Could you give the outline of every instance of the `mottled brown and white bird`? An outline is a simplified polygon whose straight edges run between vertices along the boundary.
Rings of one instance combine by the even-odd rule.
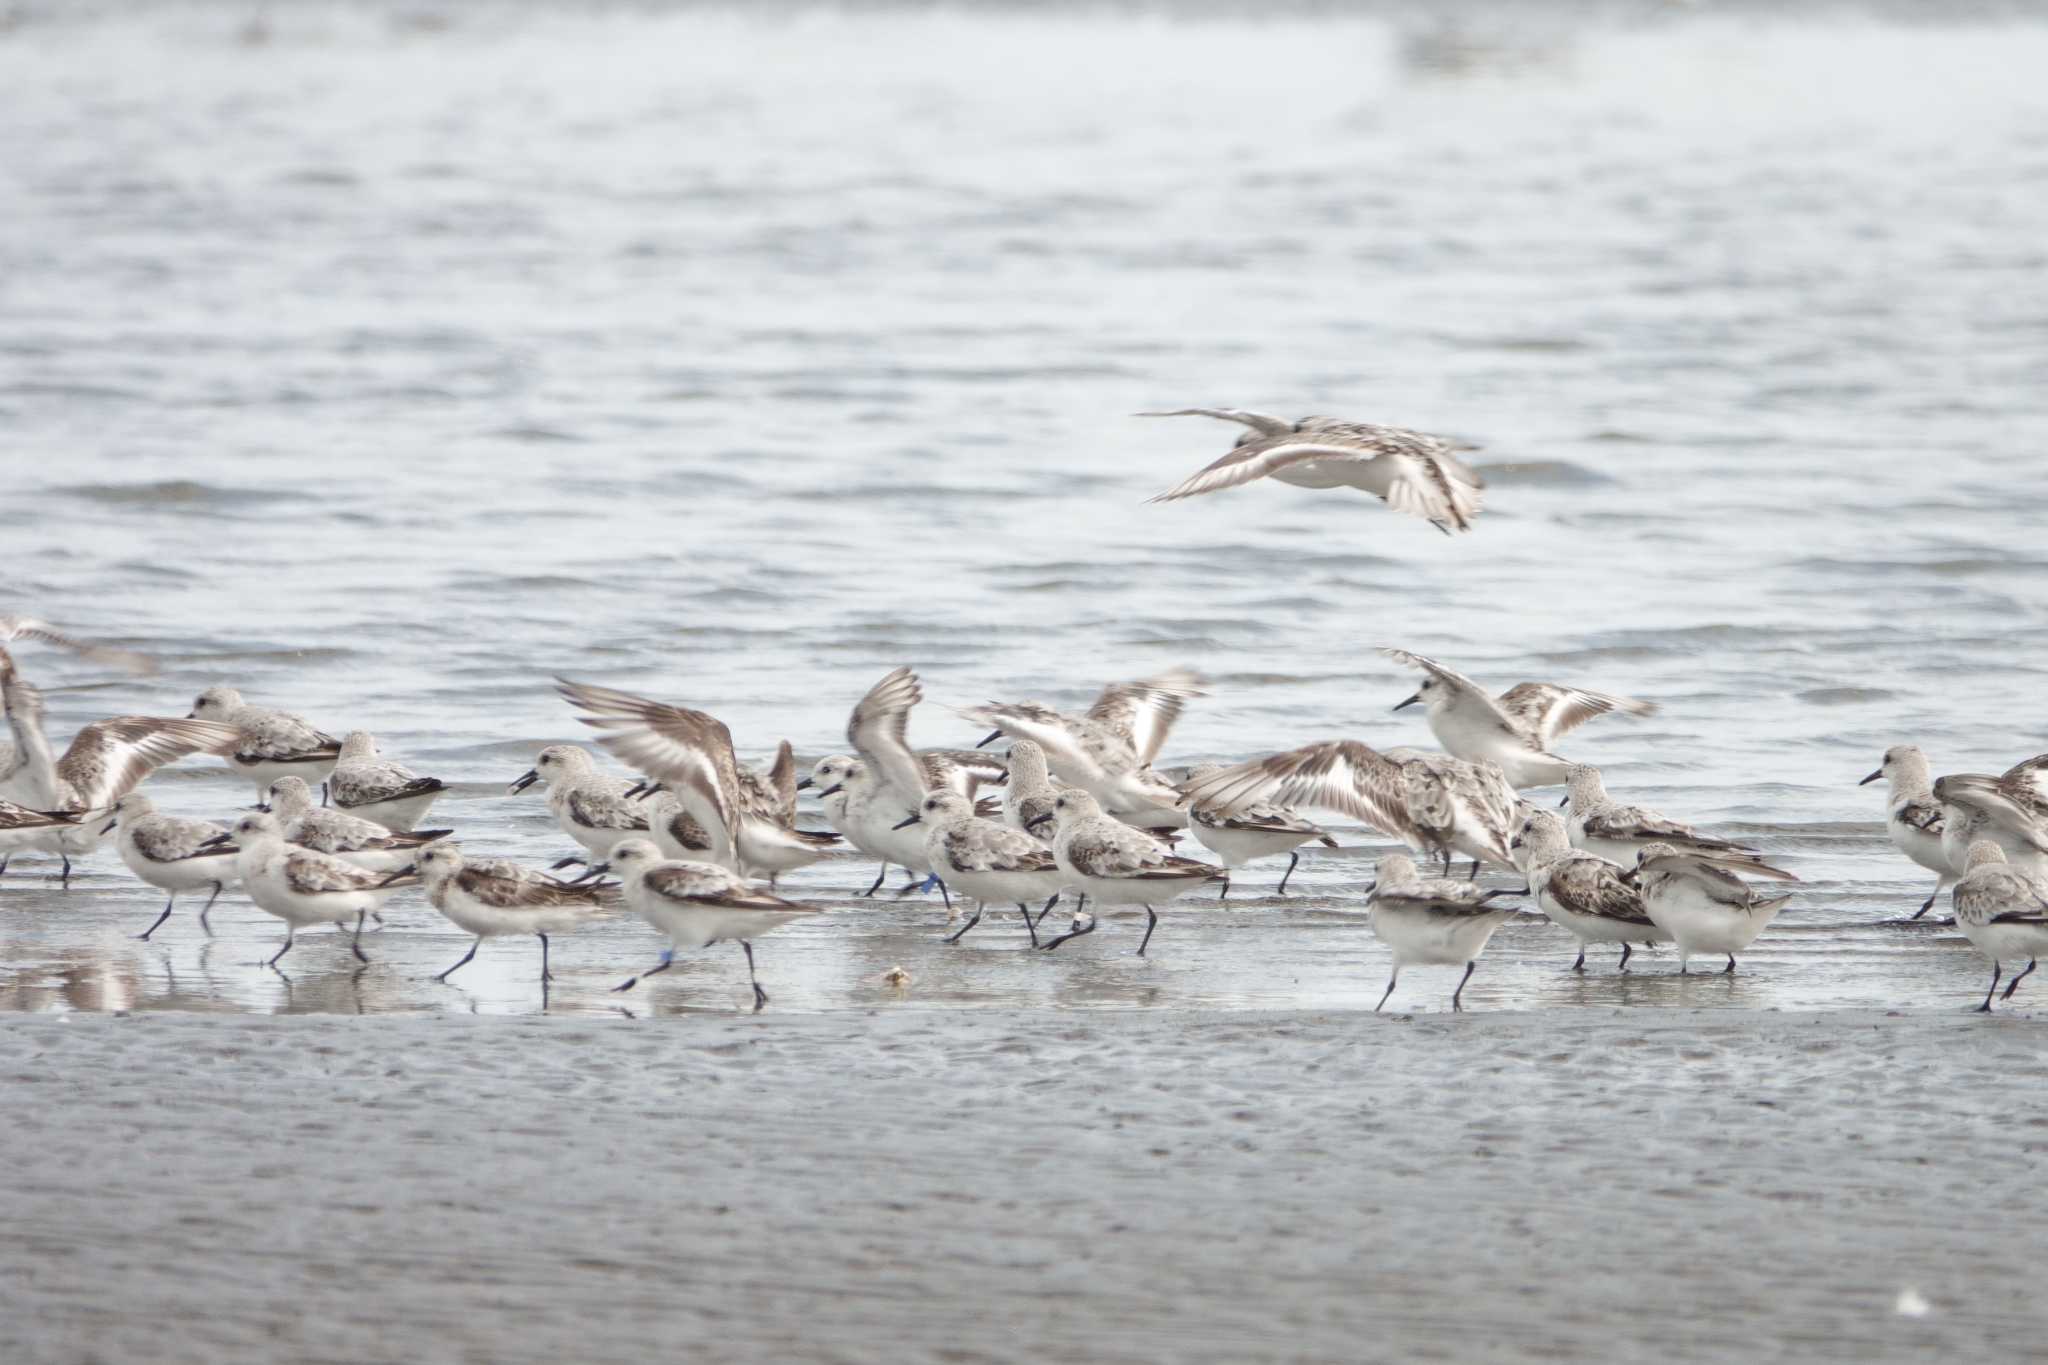
[[[1594,717],[1615,713],[1647,717],[1658,710],[1653,703],[1551,683],[1524,682],[1497,696],[1490,695],[1469,677],[1430,658],[1403,649],[1383,648],[1381,654],[1426,674],[1415,693],[1393,706],[1396,711],[1418,703],[1425,705],[1429,727],[1448,753],[1470,762],[1493,762],[1516,789],[1564,782],[1570,762],[1550,751],[1552,743]]]
[[[1350,487],[1372,494],[1397,511],[1427,520],[1446,535],[1469,530],[1482,505],[1484,481],[1456,452],[1472,448],[1445,438],[1404,428],[1318,416],[1292,421],[1246,409],[1192,408],[1138,416],[1207,416],[1247,427],[1230,452],[1150,502],[1165,502],[1236,487],[1264,478],[1311,489]]]
[[[457,843],[445,840],[420,849],[413,867],[423,884],[430,904],[459,928],[476,937],[463,957],[434,978],[443,982],[458,969],[471,961],[486,938],[509,935],[534,935],[541,944],[543,995],[552,977],[549,965],[549,936],[578,929],[604,913],[605,907],[618,899],[613,884],[568,883],[509,859],[467,857]]]

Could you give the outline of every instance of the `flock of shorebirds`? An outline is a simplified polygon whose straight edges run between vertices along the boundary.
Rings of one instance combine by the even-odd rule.
[[[1798,881],[1755,849],[1610,797],[1598,771],[1555,754],[1560,737],[1599,715],[1650,715],[1650,703],[1557,684],[1526,682],[1497,695],[1435,660],[1394,648],[1383,653],[1422,675],[1418,690],[1394,709],[1420,704],[1443,753],[1330,740],[1238,764],[1172,769],[1155,766],[1174,723],[1205,683],[1186,669],[1107,687],[1084,714],[1028,703],[991,703],[957,712],[989,733],[976,748],[914,750],[907,729],[923,690],[910,668],[892,670],[852,707],[847,753],[825,757],[801,777],[787,740],[764,771],[740,765],[727,727],[708,713],[563,679],[557,689],[637,780],[607,771],[587,747],[550,744],[509,790],[543,786],[553,818],[581,850],[545,870],[465,854],[447,829],[415,829],[447,786],[383,756],[367,732],[336,739],[294,714],[249,703],[231,687],[204,690],[184,718],[122,716],[86,726],[59,757],[44,731],[42,699],[4,646],[38,640],[139,670],[146,659],[79,641],[38,620],[0,617],[0,697],[14,742],[0,748],[0,872],[22,851],[58,855],[67,887],[72,863],[113,834],[125,865],[169,897],[144,940],[167,920],[180,894],[209,892],[199,920],[233,884],[287,927],[275,968],[300,928],[331,923],[350,930],[358,959],[363,925],[395,892],[412,887],[475,941],[442,981],[495,935],[536,935],[546,991],[548,941],[623,903],[670,939],[657,964],[614,989],[668,969],[675,951],[737,941],[760,1009],[752,940],[821,910],[775,894],[775,879],[847,845],[882,862],[868,897],[895,866],[967,919],[944,940],[956,944],[990,908],[1015,906],[1034,947],[1050,952],[1098,927],[1087,906],[1145,908],[1144,955],[1158,923],[1157,908],[1205,887],[1227,897],[1234,871],[1286,854],[1282,893],[1306,843],[1337,843],[1296,808],[1333,811],[1398,839],[1441,873],[1430,877],[1408,852],[1381,857],[1367,895],[1368,921],[1393,958],[1382,1008],[1406,965],[1463,965],[1452,1009],[1494,932],[1514,915],[1540,912],[1576,939],[1581,972],[1589,944],[1617,945],[1621,971],[1637,944],[1675,943],[1682,974],[1696,954],[1726,957],[1725,972],[1792,898],[1750,884]],[[1951,886],[1958,927],[1995,965],[1987,1012],[2007,961],[2026,960],[2006,999],[2048,948],[2048,754],[2001,774],[1932,777],[1919,749],[1897,746],[1867,781],[1889,781],[1888,827],[1897,848],[1938,877],[1921,915]],[[139,786],[158,766],[195,754],[217,755],[258,789],[260,802],[228,826],[159,812]],[[1040,921],[1064,896],[1076,898],[1065,930],[1040,939]],[[814,790],[827,830],[803,829],[797,815],[802,791]],[[1563,813],[1524,800],[1522,789],[1563,786]],[[1485,887],[1475,880],[1486,867],[1513,869],[1522,885]],[[1216,855],[1221,865],[1175,851],[1185,834]]]

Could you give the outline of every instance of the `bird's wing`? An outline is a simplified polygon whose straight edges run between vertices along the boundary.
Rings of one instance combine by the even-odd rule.
[[[818,907],[788,901],[765,890],[755,888],[736,876],[713,878],[705,870],[706,865],[687,867],[670,865],[651,868],[644,876],[645,885],[656,894],[667,898],[732,909],[762,912],[798,914],[823,913]]]
[[[522,868],[510,874],[498,867],[466,865],[455,875],[454,881],[461,889],[486,905],[508,909],[530,909],[600,904],[601,891],[595,885],[573,886]]]
[[[1292,431],[1294,424],[1286,419],[1250,410],[1226,408],[1185,408],[1177,410],[1140,412],[1134,415],[1142,417],[1204,416],[1240,424],[1261,436],[1281,435]]]
[[[201,720],[128,716],[96,722],[81,730],[56,765],[58,779],[69,786],[77,803],[87,809],[99,809],[112,803],[130,791],[158,767],[196,753],[232,753],[241,736],[233,725]]]
[[[987,820],[958,821],[942,836],[948,859],[963,871],[1052,871],[1056,866],[1050,849],[1033,837]]]
[[[1427,673],[1440,682],[1491,706],[1511,728],[1516,728],[1494,699],[1467,676],[1431,658],[1404,649],[1382,646],[1379,652],[1398,663]]]
[[[261,711],[236,718],[239,737],[233,751],[234,756],[250,760],[288,760],[339,756],[340,741],[312,726],[301,717],[285,712]]]
[[[325,893],[376,890],[386,885],[386,874],[363,870],[338,858],[312,850],[294,848],[286,851],[283,868],[286,885],[296,893],[308,895]]]
[[[736,830],[739,779],[738,768],[728,727],[709,714],[653,701],[614,689],[556,679],[558,689],[571,703],[593,714],[580,717],[585,724],[607,732],[599,742],[629,765],[680,792],[693,792],[722,822],[728,833]]]
[[[153,657],[138,652],[93,644],[76,638],[39,619],[23,616],[0,616],[0,645],[20,640],[33,640],[58,646],[91,661],[108,665],[139,675],[155,673],[157,665]]]
[[[566,794],[564,803],[576,823],[587,828],[622,830],[647,830],[649,826],[645,806],[626,798],[621,792],[606,785],[586,784],[576,786]]]
[[[798,800],[798,772],[791,743],[785,738],[779,744],[773,761],[766,774],[768,784],[775,795],[781,824],[794,824]]]
[[[1548,891],[1552,898],[1566,909],[1581,914],[1647,926],[1652,923],[1643,910],[1640,891],[1625,879],[1622,869],[1604,859],[1588,854],[1569,854],[1552,864],[1548,877]]]
[[[1073,777],[1078,773],[1092,778],[1103,773],[1102,764],[1089,747],[1079,721],[1038,703],[991,703],[986,706],[960,709],[959,715],[997,730],[1013,739],[1028,739],[1038,744],[1052,773]]]
[[[1657,708],[1653,703],[1548,683],[1524,682],[1501,694],[1496,700],[1502,710],[1537,736],[1539,742],[1546,748],[1558,738],[1595,717],[1614,712],[1639,716],[1655,715]]]
[[[1329,461],[1369,464],[1379,458],[1378,453],[1328,439],[1289,433],[1256,437],[1245,441],[1172,488],[1147,500],[1153,503],[1177,500],[1240,486],[1301,463]]]
[[[1087,712],[1087,717],[1123,739],[1137,756],[1141,765],[1153,762],[1188,700],[1206,695],[1206,679],[1192,669],[1178,668],[1157,675],[1107,686]]]
[[[1183,790],[1188,803],[1225,814],[1262,801],[1331,809],[1416,845],[1424,841],[1423,832],[1408,812],[1399,765],[1365,744],[1349,740],[1329,740],[1231,767],[1191,783]]]
[[[1639,862],[1637,871],[1642,874],[1674,876],[1689,881],[1718,903],[1741,909],[1749,909],[1756,898],[1750,888],[1731,871],[1710,860],[1693,857],[1680,853],[1646,859]]]
[[[894,789],[906,804],[915,805],[928,790],[924,768],[910,747],[907,736],[909,713],[923,696],[917,675],[908,667],[899,667],[882,678],[855,706],[848,721],[848,741],[866,763],[870,771]]]

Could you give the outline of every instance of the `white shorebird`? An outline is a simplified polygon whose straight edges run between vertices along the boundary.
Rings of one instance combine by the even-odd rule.
[[[1392,975],[1374,1012],[1379,1012],[1395,989],[1401,969],[1408,965],[1462,965],[1466,968],[1451,999],[1453,1012],[1462,1012],[1461,993],[1491,937],[1502,924],[1522,913],[1517,906],[1491,904],[1500,897],[1521,894],[1509,889],[1486,890],[1469,881],[1421,878],[1412,857],[1396,852],[1380,859],[1369,897],[1371,927],[1392,954]]]
[[[300,777],[288,776],[271,783],[258,809],[274,814],[286,842],[332,856],[370,872],[391,873],[410,866],[422,848],[453,833],[452,828],[394,833],[382,825],[330,807],[317,806],[310,787]]]
[[[1680,957],[1680,974],[1687,974],[1691,954],[1726,955],[1725,975],[1736,973],[1736,958],[1776,917],[1792,897],[1790,893],[1769,897],[1758,896],[1736,873],[1776,872],[1783,880],[1798,880],[1789,873],[1760,867],[1747,860],[1729,860],[1663,843],[1652,843],[1638,849],[1634,878],[1641,891],[1644,913],[1676,942]]]
[[[263,965],[273,967],[291,950],[297,929],[326,922],[348,931],[353,921],[351,950],[359,961],[369,961],[360,944],[363,919],[379,910],[393,889],[417,880],[404,874],[376,874],[327,854],[288,844],[274,815],[255,811],[239,819],[230,832],[215,837],[219,844],[236,844],[237,874],[255,905],[287,923],[286,944]]]
[[[671,939],[671,947],[663,952],[658,965],[613,988],[616,993],[630,990],[643,978],[669,970],[675,950],[703,948],[722,941],[737,940],[745,952],[757,1012],[770,999],[757,981],[751,940],[800,919],[823,913],[819,907],[793,902],[754,887],[730,871],[712,864],[663,860],[652,842],[637,838],[617,845],[608,861],[592,870],[617,872],[625,903]]]
[[[1994,962],[1994,977],[1978,1012],[1990,1012],[2000,978],[2003,959],[2027,958],[2028,966],[2010,981],[2003,998],[2009,1000],[2021,981],[2034,970],[2037,958],[2048,953],[2048,899],[2044,899],[2042,884],[2007,862],[2003,849],[1993,840],[1983,838],[1971,845],[1963,874],[1952,893],[1957,925],[1973,945]]]
[[[601,771],[591,753],[577,745],[560,744],[544,747],[540,752],[533,767],[509,784],[508,794],[516,794],[537,783],[544,786],[548,808],[561,829],[577,842],[592,859],[603,859],[617,843],[627,838],[646,836],[651,825],[648,807],[624,795],[630,784]],[[557,868],[586,859],[570,857],[554,864]]]
[[[2000,846],[2008,862],[2034,878],[2048,881],[2048,754],[2023,761],[1997,777],[1987,774],[1954,774],[1935,780],[1933,797],[1947,807],[1942,824],[1942,849],[1957,873],[1967,868],[1972,845],[1979,839],[1988,839]]]
[[[1372,494],[1397,511],[1424,519],[1446,534],[1469,529],[1482,504],[1484,480],[1456,454],[1467,447],[1435,435],[1402,428],[1316,416],[1293,421],[1247,410],[1191,407],[1169,412],[1147,412],[1138,416],[1204,416],[1234,422],[1247,428],[1231,451],[1151,502],[1169,501],[1242,485],[1265,477],[1296,486],[1314,489],[1348,487]]]
[[[1513,787],[1549,786],[1565,781],[1569,761],[1548,751],[1557,739],[1594,717],[1615,712],[1640,716],[1653,715],[1657,709],[1652,703],[1548,683],[1522,683],[1495,698],[1466,676],[1430,658],[1401,649],[1382,648],[1383,655],[1427,674],[1416,692],[1392,708],[1397,711],[1420,702],[1426,706],[1429,727],[1447,752],[1466,761],[1497,763]]]
[[[1200,886],[1224,880],[1228,874],[1213,865],[1174,854],[1163,840],[1107,815],[1091,792],[1072,788],[1058,795],[1050,818],[1058,826],[1053,851],[1065,884],[1095,900],[1100,906],[1143,905],[1148,915],[1148,927],[1136,955],[1143,957],[1157,923],[1155,904],[1165,903]],[[1094,918],[1077,913],[1074,928],[1040,946],[1050,951],[1070,939],[1094,931]]]
[[[1937,885],[1911,918],[1921,918],[1932,908],[1942,891],[1953,885],[1959,873],[1942,846],[1945,818],[1943,805],[1933,798],[1931,772],[1925,754],[1916,745],[1895,745],[1884,753],[1880,767],[1858,785],[1866,785],[1884,779],[1888,784],[1886,829],[1895,847],[1915,863],[1937,875]]]
[[[126,716],[99,721],[82,728],[60,756],[55,754],[44,728],[44,702],[38,689],[20,677],[4,650],[0,650],[0,701],[16,741],[0,770],[0,796],[43,812],[68,812],[81,818],[49,829],[23,846],[61,857],[63,883],[68,886],[72,859],[92,852],[100,842],[105,812],[162,765],[199,752],[222,752],[237,739],[232,727],[206,720]]]
[[[1618,969],[1625,972],[1635,943],[1671,942],[1671,934],[1648,917],[1640,892],[1627,870],[1598,855],[1571,847],[1563,823],[1551,811],[1533,811],[1524,817],[1510,845],[1542,911],[1576,938],[1580,950],[1571,970],[1582,971],[1588,943],[1615,943],[1622,948]]]
[[[861,897],[874,896],[887,876],[890,865],[900,866],[919,879],[930,873],[921,831],[905,828],[879,820],[875,806],[879,782],[861,760],[850,755],[835,755],[819,760],[802,785],[815,788],[827,823],[855,848],[882,861],[875,879]]]
[[[198,694],[189,718],[207,720],[234,726],[239,738],[224,755],[229,767],[252,781],[260,792],[282,776],[298,776],[310,783],[326,780],[340,757],[340,741],[319,730],[297,715],[247,703],[237,689],[217,685]]]
[[[1700,833],[1692,827],[1645,808],[1615,802],[1607,792],[1598,770],[1587,765],[1573,765],[1569,772],[1565,821],[1571,844],[1628,868],[1634,866],[1640,849],[1658,843],[1683,852],[1719,860],[1731,867],[1745,863],[1750,874],[1793,881],[1798,879],[1769,867],[1759,851],[1732,841]]]
[[[1185,784],[1188,804],[1228,813],[1265,800],[1335,811],[1400,839],[1417,851],[1443,857],[1447,869],[1453,852],[1482,863],[1512,864],[1507,843],[1517,811],[1517,799],[1496,767],[1403,749],[1382,753],[1359,741],[1329,740],[1226,768]]]
[[[586,713],[579,719],[604,733],[599,742],[620,759],[673,792],[683,808],[712,839],[715,863],[744,871],[785,872],[818,860],[825,851],[783,822],[780,800],[763,781],[744,782],[728,728],[708,713],[662,703],[614,689],[556,679],[558,692]]]
[[[164,909],[139,939],[146,941],[171,916],[177,894],[211,887],[211,893],[199,914],[201,928],[211,937],[207,915],[225,887],[236,880],[235,846],[215,841],[228,832],[224,825],[158,813],[150,797],[141,792],[131,792],[114,803],[102,834],[118,829],[117,848],[124,863],[142,881],[169,894]]]
[[[1299,847],[1315,840],[1330,848],[1338,847],[1337,841],[1321,828],[1287,807],[1270,803],[1254,803],[1226,813],[1195,805],[1190,808],[1190,829],[1197,841],[1219,856],[1227,873],[1219,897],[1226,898],[1231,887],[1230,875],[1255,860],[1287,854],[1291,858],[1274,894],[1282,895],[1300,859]],[[1186,781],[1198,781],[1225,771],[1222,764],[1197,765],[1186,774]]]
[[[1179,791],[1150,767],[1189,700],[1207,695],[1205,678],[1183,667],[1131,682],[1113,683],[1104,689],[1084,715],[1068,715],[1034,702],[959,708],[959,715],[993,729],[981,746],[1001,737],[1036,742],[1053,776],[1093,794],[1108,814],[1145,828],[1183,828],[1189,820],[1179,803]]]
[[[1038,946],[1035,920],[1025,902],[1047,898],[1046,911],[1056,901],[1066,880],[1052,850],[1034,836],[997,821],[976,815],[971,800],[951,790],[929,793],[919,810],[901,823],[904,828],[917,827],[925,836],[927,861],[945,885],[977,901],[968,922],[944,941],[954,944],[978,923],[989,901],[1014,903],[1023,916],[1033,947]]]
[[[401,764],[381,757],[375,739],[366,731],[353,731],[343,738],[337,762],[327,781],[334,806],[356,816],[373,821],[394,832],[409,832],[447,789],[439,778],[423,777]]]
[[[433,978],[444,983],[456,970],[470,962],[486,938],[509,935],[537,937],[541,946],[543,997],[552,976],[549,966],[549,935],[575,930],[599,916],[614,891],[610,884],[570,884],[508,859],[475,859],[466,857],[458,844],[448,840],[420,849],[415,866],[431,905],[455,925],[476,937],[463,958]]]

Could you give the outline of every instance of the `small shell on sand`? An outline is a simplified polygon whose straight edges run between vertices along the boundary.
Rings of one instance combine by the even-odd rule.
[[[899,988],[907,987],[912,981],[911,975],[899,965],[891,968],[882,976],[882,980],[886,985]]]

